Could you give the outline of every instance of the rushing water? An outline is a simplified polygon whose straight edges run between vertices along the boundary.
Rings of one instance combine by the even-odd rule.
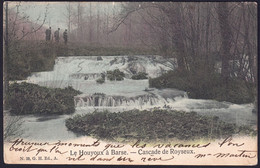
[[[81,91],[81,95],[75,96],[74,100],[76,107],[76,113],[69,115],[51,116],[37,117],[32,115],[24,116],[23,121],[22,128],[24,132],[23,137],[28,138],[42,140],[46,139],[50,140],[65,139],[71,139],[79,136],[67,130],[65,126],[65,119],[77,114],[91,113],[95,110],[108,110],[112,112],[123,111],[133,109],[149,109],[154,108],[184,110],[188,112],[195,111],[202,115],[218,116],[222,120],[240,125],[256,125],[257,121],[256,113],[252,113],[253,105],[251,104],[238,105],[227,102],[220,102],[212,100],[193,99],[189,99],[184,91],[173,89],[161,89],[149,88],[148,79],[144,80],[132,80],[131,76],[138,72],[146,72],[149,77],[157,77],[170,70],[174,70],[176,65],[174,60],[166,60],[159,56],[104,56],[100,58],[96,56],[86,57],[81,56],[79,57],[60,57],[56,59],[54,70],[49,72],[39,72],[33,74],[25,81],[49,87],[58,87],[63,88],[69,86]],[[101,74],[105,74],[109,70],[119,69],[125,73],[124,81],[111,81],[107,80],[102,84],[97,84],[96,79],[100,78]]]

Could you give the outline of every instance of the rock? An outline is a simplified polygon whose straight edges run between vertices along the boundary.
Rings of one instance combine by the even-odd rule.
[[[110,61],[110,65],[113,65],[116,61],[117,63],[117,58],[114,58],[114,59]]]
[[[256,113],[258,111],[255,109],[256,108],[252,109],[252,113]]]
[[[146,87],[144,91],[153,91],[155,89],[149,88]]]
[[[128,61],[127,59],[128,62],[137,61],[139,59],[133,56],[128,56]]]
[[[97,59],[97,61],[102,61],[104,59],[100,56],[98,56]]]

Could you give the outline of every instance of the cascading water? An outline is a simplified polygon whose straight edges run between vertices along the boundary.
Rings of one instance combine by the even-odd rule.
[[[158,106],[159,101],[160,101],[158,97],[149,95],[143,95],[135,97],[114,96],[112,96],[88,95],[86,96],[76,96],[74,100],[77,107],[89,107],[87,106],[94,107],[117,107],[124,106],[122,107],[129,106],[135,107],[142,106],[153,106],[157,104]]]
[[[82,91],[83,95],[76,96],[74,101],[77,107],[102,107],[100,106],[108,107],[129,106],[137,108],[145,106],[149,107],[163,105],[168,101],[161,96],[160,97],[161,92],[169,92],[169,90],[165,91],[158,91],[148,92],[144,90],[148,87],[148,80],[131,80],[130,77],[139,72],[145,72],[151,77],[157,77],[170,70],[174,69],[175,65],[159,56],[115,56],[99,57],[92,56],[90,57],[60,57],[56,59],[54,70],[50,72],[45,72],[35,73],[27,79],[30,82],[49,87],[59,87],[63,88],[67,86],[71,86],[78,90]],[[114,70],[117,69],[124,72],[126,79],[122,81],[107,81],[103,84],[97,84],[95,80],[102,77],[108,71]],[[185,92],[181,92],[176,90],[171,90],[172,96],[167,98],[173,100],[176,96],[180,96],[184,97]],[[94,94],[96,93],[103,93],[101,94]]]
[[[83,94],[75,96],[74,101],[76,108],[75,114],[83,114],[91,112],[95,110],[107,110],[114,112],[135,109],[167,108],[168,109],[182,110],[187,112],[194,111],[202,115],[217,116],[222,120],[240,125],[256,125],[257,121],[256,113],[252,113],[253,105],[251,104],[238,105],[227,102],[220,102],[213,100],[192,99],[188,98],[186,92],[175,89],[161,89],[149,88],[148,79],[140,80],[132,80],[131,76],[139,72],[143,72],[147,73],[149,77],[157,77],[170,70],[174,70],[176,63],[174,59],[167,60],[159,56],[104,56],[100,57],[94,56],[79,56],[75,57],[60,57],[56,59],[53,71],[45,72],[37,72],[30,76],[26,81],[48,87],[63,88],[71,85],[75,89],[80,90]],[[74,138],[77,136],[66,129],[64,122],[66,118],[71,117],[68,115],[63,115],[58,118],[50,119],[40,119],[34,116],[23,118],[27,121],[22,126],[26,132],[25,137],[42,140],[47,138],[62,139]],[[95,81],[108,71],[114,70],[118,69],[126,74],[123,81],[110,81],[106,79],[105,83],[99,84]],[[40,134],[38,130],[41,130]]]

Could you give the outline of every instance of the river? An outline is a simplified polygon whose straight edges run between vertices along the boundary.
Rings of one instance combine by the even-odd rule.
[[[253,126],[257,125],[257,117],[256,113],[252,113],[253,104],[244,104],[240,105],[227,102],[219,102],[214,100],[192,99],[188,98],[187,94],[183,91],[175,89],[161,89],[149,88],[148,79],[140,80],[132,80],[131,77],[134,73],[141,72],[145,72],[152,78],[157,77],[168,71],[176,69],[176,64],[174,60],[167,60],[159,56],[105,56],[101,57],[95,56],[77,56],[73,57],[57,57],[53,71],[33,73],[26,81],[44,86],[56,88],[63,88],[69,86],[81,91],[81,95],[75,96],[74,101],[76,108],[76,112],[70,115],[50,116],[38,116],[30,115],[22,116],[23,122],[20,129],[23,131],[22,137],[35,140],[66,140],[75,138],[81,136],[67,130],[65,123],[65,119],[77,114],[91,113],[96,110],[108,110],[112,112],[124,111],[136,108],[141,110],[154,108],[183,110],[189,112],[194,111],[201,115],[218,116],[221,120],[239,125],[249,125]],[[102,84],[97,84],[95,81],[109,70],[113,70],[118,69],[126,74],[124,81],[111,81],[107,80]]]

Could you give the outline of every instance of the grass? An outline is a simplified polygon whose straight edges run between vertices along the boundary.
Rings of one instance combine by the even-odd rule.
[[[164,141],[168,139],[193,140],[204,138],[218,138],[240,133],[241,134],[256,135],[256,132],[247,126],[239,127],[234,124],[226,123],[218,119],[218,117],[211,117],[201,116],[194,112],[186,113],[188,112],[178,111],[156,110],[148,111],[131,110],[123,112],[113,113],[107,111],[99,112],[95,112],[83,115],[77,115],[66,120],[66,127],[70,130],[76,133],[93,136],[97,138],[110,140],[127,139],[148,141],[159,140]]]

